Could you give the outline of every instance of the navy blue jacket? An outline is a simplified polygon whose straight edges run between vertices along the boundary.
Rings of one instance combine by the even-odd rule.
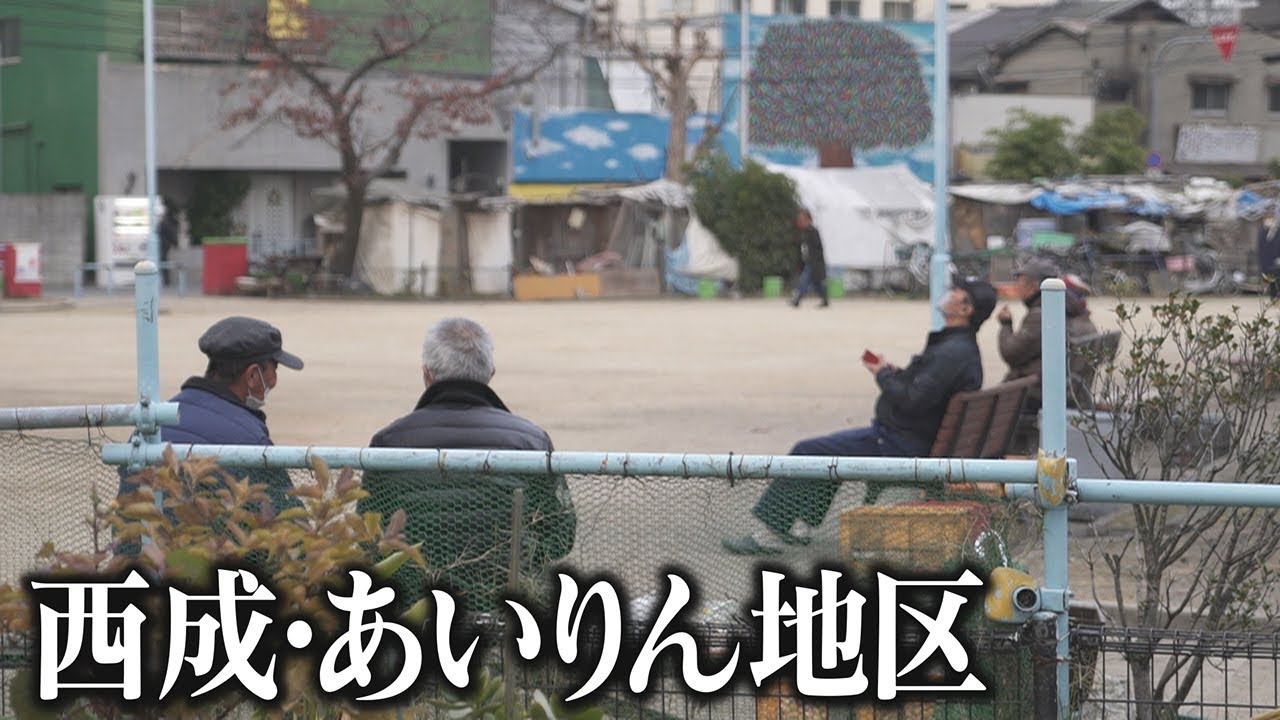
[[[166,443],[185,444],[272,445],[264,412],[248,408],[224,385],[199,376],[189,378],[171,401],[179,403],[179,424],[161,427],[161,436]]]
[[[223,384],[198,376],[193,376],[184,383],[180,391],[170,400],[179,404],[179,423],[160,427],[162,442],[178,444],[245,445],[272,445],[264,412],[248,408]],[[299,504],[296,499],[288,497],[285,493],[293,487],[285,470],[254,470],[245,472],[232,469],[232,474],[238,477],[249,476],[256,482],[265,483],[276,512]],[[126,482],[122,468],[121,492],[132,491],[132,485]]]

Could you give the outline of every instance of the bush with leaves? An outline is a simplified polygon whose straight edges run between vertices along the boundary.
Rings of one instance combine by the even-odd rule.
[[[46,543],[31,576],[45,578],[92,573],[111,576],[132,567],[156,578],[212,588],[214,565],[249,566],[276,592],[283,616],[303,615],[322,633],[335,633],[347,620],[325,598],[350,567],[363,566],[384,580],[407,562],[426,565],[417,549],[403,541],[404,511],[398,511],[385,522],[377,513],[356,514],[351,508],[366,494],[349,468],[335,475],[318,459],[312,468],[315,481],[289,491],[302,504],[276,513],[266,492],[267,486],[220,471],[212,459],[197,459],[180,462],[168,451],[164,463],[132,478],[138,487],[107,504],[94,497],[94,513],[90,521],[94,551],[87,553],[64,553]],[[382,716],[339,703],[321,701],[314,692],[314,659],[299,655],[284,660],[284,692],[279,709],[266,715],[297,717]],[[9,640],[34,633],[27,595],[8,585],[0,586],[0,632]],[[246,700],[239,696],[225,696],[213,705],[189,707],[180,702],[164,708],[132,709],[127,714],[139,717],[222,717]],[[89,697],[62,711],[66,717],[121,717],[127,715],[110,700]],[[112,551],[116,543],[136,543],[147,537],[136,557]],[[405,621],[422,622],[427,615],[424,601],[405,612]],[[31,702],[20,690],[12,701],[18,706]],[[30,681],[17,681],[14,688],[31,686]]]
[[[725,251],[739,260],[738,288],[747,292],[759,291],[764,276],[789,274],[795,269],[799,256],[793,221],[799,208],[793,182],[784,175],[768,171],[763,165],[749,160],[741,170],[734,169],[724,154],[716,153],[703,158],[693,169],[690,180],[693,192],[693,208],[699,219],[715,236]]]
[[[195,174],[187,214],[190,235],[197,244],[207,237],[218,237],[242,234],[244,229],[235,226],[234,213],[244,200],[250,188],[250,179],[248,173],[223,171],[209,171]]]
[[[1100,365],[1095,383],[1095,397],[1110,413],[1088,412],[1073,420],[1086,436],[1092,456],[1113,466],[1121,478],[1155,481],[1228,482],[1262,485],[1280,484],[1280,325],[1274,318],[1274,308],[1262,307],[1255,316],[1243,314],[1238,306],[1223,314],[1204,313],[1199,300],[1178,296],[1149,308],[1149,318],[1133,304],[1116,308],[1125,348],[1113,361]],[[1098,540],[1086,553],[1097,597],[1100,583],[1114,596],[1117,620],[1124,627],[1218,631],[1242,630],[1275,617],[1277,569],[1280,565],[1280,520],[1275,509],[1240,507],[1174,507],[1148,504],[1132,506],[1133,534],[1121,541]],[[1149,653],[1127,652],[1138,718],[1170,718],[1194,690],[1207,657],[1190,654],[1161,659]]]
[[[1036,178],[1055,178],[1074,174],[1079,168],[1078,158],[1071,148],[1068,131],[1071,121],[1067,116],[1036,114],[1018,106],[1010,111],[1010,119],[1003,129],[988,131],[988,135],[995,144],[994,156],[986,169],[993,178],[1007,180],[1028,180]]]
[[[1146,151],[1140,141],[1146,124],[1144,118],[1133,107],[1125,106],[1099,113],[1080,135],[1076,142],[1076,150],[1081,157],[1084,172],[1108,175],[1125,175],[1140,172],[1145,165]]]

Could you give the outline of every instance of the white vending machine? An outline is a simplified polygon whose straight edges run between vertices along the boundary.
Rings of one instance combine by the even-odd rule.
[[[97,275],[97,286],[102,287],[131,286],[134,281],[133,267],[138,262],[147,258],[147,246],[151,227],[147,221],[148,198],[132,196],[95,196],[95,221],[96,255],[99,268]],[[153,220],[157,227],[163,213],[163,204],[157,197]]]

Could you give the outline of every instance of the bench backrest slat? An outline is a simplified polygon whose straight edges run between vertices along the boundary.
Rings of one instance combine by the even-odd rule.
[[[987,389],[957,394],[951,398],[931,452],[931,457],[978,458],[999,458],[1005,455],[1029,389],[1039,381],[1035,376],[999,384]]]

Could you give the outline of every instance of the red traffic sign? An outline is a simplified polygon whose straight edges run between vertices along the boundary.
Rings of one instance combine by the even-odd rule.
[[[1230,62],[1233,53],[1239,37],[1240,25],[1220,25],[1211,28],[1211,36],[1214,42],[1217,46],[1225,62]]]

